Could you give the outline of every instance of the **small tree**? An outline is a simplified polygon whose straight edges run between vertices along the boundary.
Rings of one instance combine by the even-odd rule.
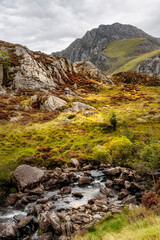
[[[113,112],[112,115],[110,119],[110,122],[114,129],[116,129],[117,125],[117,121],[116,116]]]

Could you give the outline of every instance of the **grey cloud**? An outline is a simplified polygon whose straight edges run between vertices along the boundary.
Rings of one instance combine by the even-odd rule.
[[[137,0],[133,1],[129,0],[79,0],[78,1],[72,0],[0,0],[0,7],[1,11],[0,16],[0,25],[1,39],[3,40],[22,44],[34,50],[41,50],[49,53],[53,51],[61,50],[68,46],[73,40],[84,35],[86,31],[96,27],[101,24],[111,24],[115,22],[118,22],[135,25],[150,34],[155,36],[160,37],[160,18],[159,14],[160,4],[160,0]]]

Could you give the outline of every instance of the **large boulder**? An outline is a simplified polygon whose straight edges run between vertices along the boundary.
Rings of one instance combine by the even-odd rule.
[[[71,104],[71,108],[65,110],[65,112],[80,112],[92,109],[94,109],[94,107],[90,106],[90,105],[79,102],[74,102]]]
[[[45,99],[47,100],[44,100],[40,106],[40,110],[43,112],[51,112],[55,111],[55,110],[65,106],[67,105],[67,102],[55,96],[49,96]]]
[[[35,95],[31,97],[31,106],[34,108],[38,108],[43,112],[51,112],[55,111],[55,110],[65,106],[67,105],[67,102],[63,100],[62,99],[52,95]]]
[[[20,166],[16,168],[17,169],[13,172],[13,176],[17,183],[20,190],[22,190],[26,188],[32,188],[39,183],[43,179],[44,175],[44,171],[41,170],[36,167],[34,167],[27,165],[20,165]]]
[[[4,223],[0,223],[0,239],[12,239],[10,238],[16,239],[16,237],[18,233],[18,227],[16,223],[14,222],[6,222]]]

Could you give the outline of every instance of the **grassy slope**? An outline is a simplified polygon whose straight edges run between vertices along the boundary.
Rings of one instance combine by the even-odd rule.
[[[75,114],[75,117],[68,122],[68,117],[74,114],[62,113],[56,118],[54,120],[43,123],[36,123],[32,122],[24,126],[20,123],[8,122],[1,122],[0,127],[0,160],[0,180],[7,177],[7,171],[9,176],[9,172],[15,168],[19,164],[24,163],[23,159],[32,156],[37,156],[36,159],[32,158],[24,162],[31,164],[52,167],[57,164],[68,163],[71,157],[75,157],[82,160],[90,160],[94,159],[93,153],[93,149],[95,146],[104,144],[109,145],[111,140],[116,136],[122,135],[128,124],[129,131],[137,135],[138,140],[143,142],[153,138],[159,139],[160,130],[159,127],[159,120],[149,120],[145,123],[139,122],[136,119],[147,115],[152,116],[156,114],[160,114],[159,103],[160,91],[160,87],[139,87],[139,91],[133,92],[121,91],[124,90],[120,87],[112,86],[114,87],[107,86],[102,92],[94,94],[88,94],[86,97],[85,102],[92,105],[96,108],[96,114],[91,116],[86,117],[83,113]],[[109,119],[113,112],[117,115],[118,125],[117,131],[109,131],[106,129],[109,124]],[[44,152],[39,150],[40,147],[49,147],[52,149],[47,151],[47,156]],[[118,101],[112,98],[122,96],[122,99]]]
[[[123,71],[127,71],[131,70],[136,69],[137,65],[141,62],[150,57],[152,57],[160,53],[160,50],[157,50],[143,54],[135,54],[130,55],[131,52],[134,52],[134,49],[142,42],[146,40],[143,38],[136,38],[134,39],[118,40],[113,42],[107,46],[107,47],[103,52],[108,58],[108,62],[106,63],[109,67],[110,69],[105,73],[110,74],[111,74]]]
[[[160,217],[150,210],[145,209],[141,207],[140,208],[130,211],[123,211],[121,214],[112,216],[111,217],[107,217],[102,220],[94,227],[90,227],[82,237],[81,233],[79,236],[76,236],[72,239],[77,240],[131,240],[159,240],[160,238]]]

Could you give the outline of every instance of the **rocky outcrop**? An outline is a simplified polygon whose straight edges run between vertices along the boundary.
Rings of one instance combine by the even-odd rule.
[[[69,95],[73,95],[76,93],[74,92],[79,86],[79,84],[86,85],[86,83],[91,83],[92,86],[94,84],[87,79],[90,79],[89,68],[90,67],[92,68],[91,73],[93,70],[93,66],[88,66],[88,74],[86,71],[85,76],[82,72],[78,71],[75,72],[73,65],[69,60],[63,57],[59,57],[45,54],[41,52],[34,52],[23,46],[17,44],[13,44],[1,41],[0,42],[0,51],[7,53],[6,58],[9,63],[10,67],[4,69],[4,75],[0,74],[0,88],[2,88],[0,94],[3,94],[4,88],[8,88],[14,91],[26,94],[28,90],[45,92],[53,92],[62,91]],[[95,69],[94,72],[98,72],[96,74],[92,74],[93,78],[100,82],[106,77]],[[0,56],[0,60],[1,66],[0,73],[2,73],[3,67],[3,60]],[[76,85],[74,88],[74,83]],[[100,79],[102,76],[102,80]]]
[[[138,65],[137,70],[138,72],[147,74],[152,75],[160,76],[160,55],[156,55],[158,56],[155,56],[151,58],[149,58]]]
[[[112,80],[104,74],[92,63],[88,61],[79,61],[81,62],[77,62],[73,63],[73,67],[74,71],[78,74],[78,73],[82,73],[87,75],[91,78],[95,79],[99,79],[104,83],[106,83],[113,84]]]
[[[29,188],[39,183],[44,176],[44,171],[41,170],[35,167],[32,167],[28,165],[20,165],[20,166],[16,168],[16,169],[13,173],[13,177],[14,177],[18,185],[19,189]]]
[[[141,53],[148,52],[153,50],[159,48],[160,45],[158,40],[145,33],[145,32],[133,26],[124,24],[116,23],[115,23],[111,25],[100,25],[99,27],[87,32],[82,38],[77,39],[68,47],[64,50],[60,52],[56,52],[54,55],[67,57],[70,61],[74,62],[83,61],[89,61],[93,63],[100,69],[104,71],[108,70],[107,69],[106,63],[108,58],[103,54],[103,50],[112,42],[116,40],[136,38],[146,38],[147,40],[144,46],[140,49]]]

